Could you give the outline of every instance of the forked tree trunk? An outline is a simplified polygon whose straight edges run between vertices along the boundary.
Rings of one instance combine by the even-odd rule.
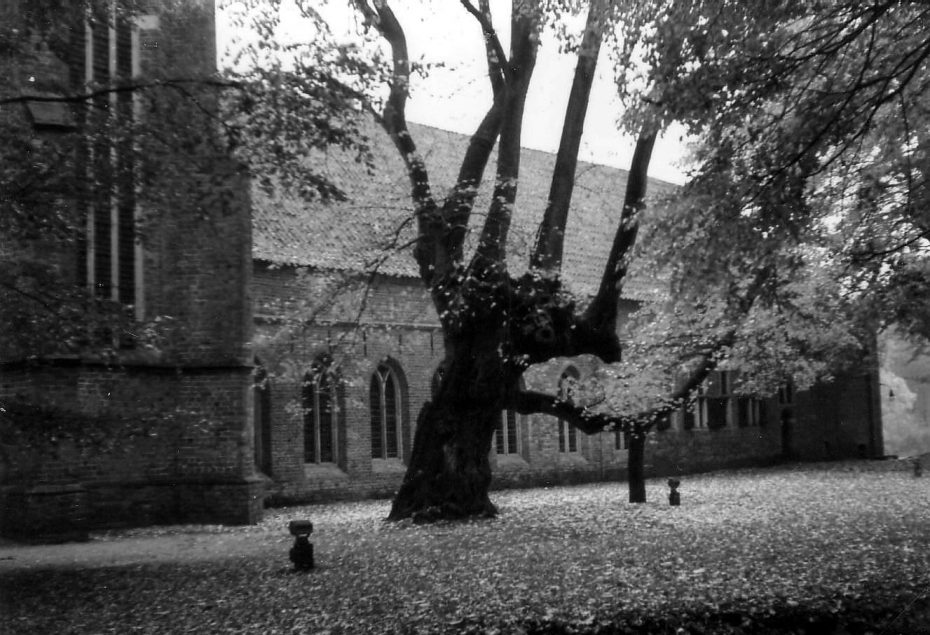
[[[628,470],[629,492],[629,502],[634,503],[646,503],[646,498],[644,464],[645,442],[645,434],[634,432],[630,436],[630,444],[628,450]]]
[[[417,522],[473,517],[493,517],[497,512],[488,495],[491,478],[489,455],[496,427],[499,421],[508,377],[498,355],[496,333],[490,332],[475,336],[468,342],[457,342],[447,360],[439,391],[432,401],[426,403],[419,414],[412,452],[403,482],[394,499],[389,520],[411,518]]]

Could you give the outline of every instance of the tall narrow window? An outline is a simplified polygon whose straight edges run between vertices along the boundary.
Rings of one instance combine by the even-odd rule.
[[[254,436],[253,443],[256,468],[267,474],[271,474],[271,394],[270,381],[264,368],[258,364],[255,371],[253,389],[253,400],[254,414],[253,418]]]
[[[695,399],[693,403],[687,403],[682,407],[681,412],[683,429],[688,430],[694,429],[696,427],[698,419],[698,412],[700,408],[700,399]]]
[[[790,379],[778,390],[778,401],[779,405],[791,405],[794,401],[794,388],[793,383]]]
[[[559,453],[573,453],[578,452],[578,445],[577,430],[574,425],[567,421],[559,419]],[[572,394],[574,386],[578,378],[578,371],[573,367],[569,367],[562,375],[559,381],[558,391],[560,400],[568,402],[572,401]]]
[[[619,450],[628,449],[630,445],[630,433],[616,429],[614,432],[614,440],[615,450]]]
[[[79,240],[79,272],[97,297],[134,306],[136,318],[141,315],[137,261],[140,255],[136,234],[136,210],[132,138],[129,132],[133,119],[133,97],[130,91],[99,92],[87,107],[79,107],[79,117],[83,125],[102,132],[79,151],[80,178],[87,184],[85,193],[78,202],[82,213],[86,214],[86,235]],[[115,10],[101,9],[90,13],[82,32],[76,33],[75,61],[72,79],[93,89],[114,85],[129,79],[137,73],[138,57],[133,29],[129,19]]]
[[[709,385],[706,392],[705,403],[707,426],[713,428],[719,428],[727,425],[730,399],[731,379],[728,371],[714,371],[709,378]]]
[[[685,403],[681,409],[683,429],[688,430],[707,427],[708,423],[708,401],[709,389],[707,380],[698,386],[695,390],[693,401]]]
[[[519,454],[518,439],[517,418],[515,410],[507,409],[502,412],[495,433],[495,444],[496,454]]]
[[[401,384],[397,375],[390,365],[380,364],[371,379],[370,390],[371,433],[371,458],[387,459],[392,458],[401,458],[402,438],[402,403]]]
[[[758,399],[753,397],[741,396],[737,398],[737,406],[738,424],[741,428],[753,425],[762,425],[762,421],[763,403]]]
[[[336,392],[337,382],[328,359],[324,357],[314,362],[310,371],[305,375],[303,389],[304,431],[304,463],[336,463],[337,432],[336,419],[338,405]]]

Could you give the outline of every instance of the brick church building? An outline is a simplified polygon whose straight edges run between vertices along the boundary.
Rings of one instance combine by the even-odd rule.
[[[233,196],[217,201],[221,214],[202,214],[186,208],[159,208],[143,236],[132,236],[133,213],[148,203],[115,194],[109,210],[86,209],[88,232],[71,253],[30,244],[23,252],[68,272],[74,282],[132,308],[139,320],[168,317],[172,326],[156,350],[123,347],[115,359],[81,355],[30,355],[0,341],[0,404],[37,404],[78,426],[97,420],[118,422],[104,444],[88,445],[72,434],[49,444],[26,444],[0,432],[0,532],[15,536],[118,525],[175,522],[251,523],[259,520],[264,505],[391,495],[403,477],[418,410],[431,394],[443,355],[439,323],[410,254],[411,222],[406,179],[399,157],[384,137],[372,136],[375,169],[369,173],[350,157],[320,154],[332,177],[349,195],[347,203],[311,204],[264,192],[230,169]],[[733,375],[716,372],[701,399],[649,436],[646,474],[677,474],[724,467],[769,464],[786,457],[805,460],[882,455],[878,375],[870,368],[834,383],[796,394],[789,384],[774,398],[754,399],[733,395]],[[624,479],[627,459],[624,436],[609,432],[588,436],[551,417],[502,412],[492,454],[495,487],[507,487]],[[79,66],[44,60],[50,91],[55,74],[101,81],[108,68],[126,67],[145,75],[152,67],[216,67],[212,3],[205,3],[199,21],[154,14],[124,25],[89,25],[78,41],[85,54]],[[578,166],[574,211],[566,235],[565,283],[579,297],[593,292],[607,256],[627,175],[622,169],[583,163]],[[555,156],[528,148],[523,155],[510,267],[519,274],[521,244],[530,245]],[[414,124],[412,130],[438,183],[450,184],[467,137]],[[593,372],[594,359],[561,359],[529,371],[523,380],[531,387],[559,392],[566,382]],[[662,290],[638,280],[624,289],[624,314]],[[37,135],[56,134],[54,127],[26,103],[3,115],[27,117]],[[652,180],[652,195],[666,193],[671,185]]]
[[[396,249],[414,237],[406,174],[392,144],[373,135],[377,172],[365,176],[352,157],[333,152],[326,157],[330,178],[349,193],[349,202],[311,206],[253,190],[253,250],[252,293],[255,321],[256,384],[254,388],[256,465],[271,478],[270,500],[283,502],[391,495],[402,479],[418,410],[430,397],[443,356],[440,326],[409,249]],[[734,394],[735,373],[714,372],[693,408],[677,413],[648,439],[646,463],[652,474],[673,474],[727,467],[769,464],[785,458],[807,460],[882,455],[878,382],[874,370],[798,393],[788,384],[773,398],[755,399]],[[627,459],[626,438],[612,431],[588,436],[549,416],[502,412],[491,459],[495,487],[624,479]],[[591,296],[596,290],[617,222],[616,208],[625,188],[626,171],[582,162],[576,173],[576,194],[567,230],[563,279],[574,294]],[[521,176],[508,263],[511,273],[521,274],[544,203],[555,155],[526,148],[521,157]],[[463,135],[411,123],[411,132],[422,148],[434,182],[448,188],[468,139]],[[580,358],[554,361],[531,369],[524,378],[528,388],[557,394],[563,381],[585,377],[597,367],[594,359]],[[650,282],[636,278],[625,285],[621,316],[663,291]],[[652,179],[651,196],[666,194],[674,186]],[[374,277],[358,275],[373,268],[377,267]]]

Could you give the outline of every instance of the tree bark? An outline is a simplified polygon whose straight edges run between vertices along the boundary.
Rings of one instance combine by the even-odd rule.
[[[388,520],[412,519],[416,522],[429,522],[441,519],[456,519],[468,517],[494,517],[497,511],[488,494],[491,478],[489,455],[496,422],[500,419],[500,411],[477,404],[469,410],[448,407],[436,402],[427,402],[423,407],[418,418],[413,451],[404,480],[393,501]]]
[[[577,58],[576,68],[567,106],[546,209],[539,230],[535,247],[531,259],[531,267],[539,269],[551,276],[557,275],[561,269],[565,233],[575,181],[578,154],[602,39],[602,25],[598,22],[604,9],[598,2],[591,2],[584,34]]]
[[[637,430],[630,434],[630,444],[628,450],[628,468],[629,502],[634,503],[646,503],[645,477],[644,466],[645,442],[646,436],[644,432]]]
[[[654,130],[646,128],[640,133],[631,163],[619,225],[602,276],[598,291],[585,313],[585,318],[593,324],[599,325],[603,329],[615,329],[619,299],[629,263],[630,256],[638,234],[639,214],[645,206],[645,199],[648,181],[648,169],[657,135]]]
[[[504,364],[498,352],[499,333],[475,328],[472,335],[447,344],[447,354],[439,389],[433,399],[424,405],[418,417],[412,452],[403,482],[394,499],[388,520],[411,518],[416,522],[473,517],[493,517],[497,512],[488,495],[491,478],[489,453],[509,385],[515,385],[516,377]]]

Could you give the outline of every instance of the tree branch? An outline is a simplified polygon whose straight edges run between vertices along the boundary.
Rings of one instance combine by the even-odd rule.
[[[406,166],[416,209],[419,242],[415,251],[421,277],[427,284],[433,279],[436,269],[447,267],[448,255],[441,240],[443,233],[443,223],[432,195],[428,171],[424,162],[409,131],[405,115],[406,100],[409,94],[410,71],[409,56],[404,31],[386,0],[374,0],[373,6],[366,0],[352,0],[355,6],[365,18],[366,23],[375,27],[392,49],[392,72],[389,95],[384,108],[381,124],[392,140]]]
[[[607,364],[620,361],[620,342],[615,330],[592,329],[591,324],[577,317],[574,303],[567,299],[562,291],[558,280],[543,278],[528,273],[509,284],[508,293],[502,300],[508,306],[509,344],[513,353],[526,365],[545,362],[556,357],[568,357],[586,354],[594,355]]]
[[[577,406],[554,395],[535,391],[522,390],[517,392],[514,397],[513,409],[520,414],[546,414],[567,421],[586,434],[595,434],[606,429],[623,427],[624,423],[621,417],[606,414],[592,411],[586,408]]]
[[[608,429],[613,429],[640,434],[647,432],[664,416],[679,408],[718,365],[718,352],[735,344],[738,331],[738,319],[749,312],[772,275],[772,270],[766,266],[758,270],[743,296],[734,298],[727,312],[727,319],[732,325],[705,351],[691,360],[691,368],[687,377],[662,398],[656,407],[630,414],[619,414],[593,411],[587,407],[576,405],[557,396],[536,391],[517,390],[513,398],[513,409],[522,414],[546,414],[568,421],[587,434],[593,434]]]
[[[443,217],[446,228],[446,248],[451,263],[460,262],[463,258],[463,248],[469,220],[483,175],[501,128],[504,112],[503,90],[498,95],[470,140],[458,174],[456,184],[443,205]]]
[[[766,286],[770,281],[774,273],[772,268],[766,266],[758,269],[744,294],[733,299],[725,314],[725,319],[732,325],[706,350],[690,360],[692,367],[687,377],[662,400],[662,405],[633,415],[629,420],[637,422],[646,431],[663,416],[679,408],[718,365],[718,353],[723,350],[732,346],[736,342],[740,320],[748,314]]]
[[[488,214],[481,234],[473,263],[503,263],[507,236],[509,231],[518,184],[521,147],[522,122],[526,96],[535,65],[539,41],[538,22],[535,16],[514,8],[511,27],[511,56],[507,74],[510,79],[507,85],[498,153],[497,172],[493,195]]]
[[[597,327],[615,329],[618,305],[624,278],[628,270],[632,249],[635,244],[639,226],[639,216],[644,207],[648,180],[647,173],[657,133],[649,128],[644,128],[638,138],[631,165],[619,225],[601,279],[597,294],[586,310],[585,319]]]
[[[469,0],[461,0],[461,5],[478,20],[484,34],[489,77],[493,92],[496,97],[510,80],[508,74],[508,62],[506,54],[493,26],[491,19],[491,14],[488,0],[479,0],[480,8],[476,8]]]
[[[564,237],[574,185],[577,160],[591,88],[593,83],[603,32],[603,8],[600,0],[591,0],[585,29],[578,55],[574,77],[567,106],[546,209],[538,231],[536,245],[531,256],[531,267],[542,270],[543,274],[555,277],[560,272],[564,245]]]
[[[60,308],[48,303],[57,299],[50,296],[49,301],[47,301],[36,294],[31,293],[21,288],[17,285],[8,283],[0,279],[0,286],[29,300],[30,300],[44,308],[49,314],[56,314]]]

